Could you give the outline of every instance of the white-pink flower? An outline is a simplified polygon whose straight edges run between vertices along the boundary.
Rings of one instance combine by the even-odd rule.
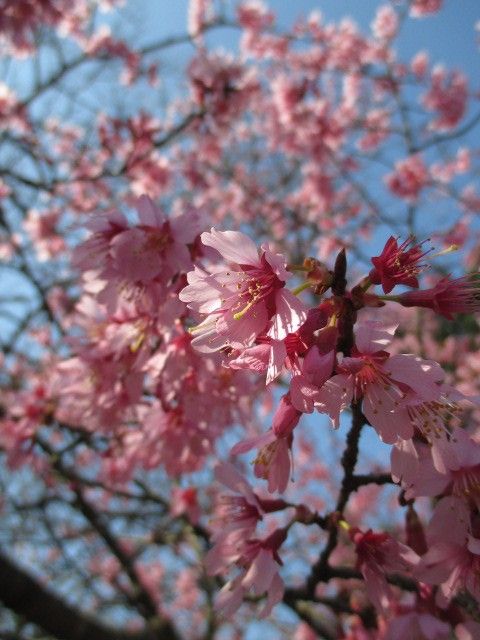
[[[217,269],[207,272],[197,267],[187,274],[188,285],[180,292],[180,299],[195,311],[207,315],[203,322],[192,330],[195,337],[192,343],[199,351],[212,352],[227,346],[238,348],[252,345],[258,335],[264,333],[275,340],[282,340],[290,333],[294,333],[306,319],[306,308],[284,285],[289,276],[284,257],[271,251],[267,245],[262,245],[260,255],[252,240],[241,232],[229,231],[221,232],[212,228],[210,232],[204,232],[201,236],[203,244],[215,248],[229,265],[228,270]]]

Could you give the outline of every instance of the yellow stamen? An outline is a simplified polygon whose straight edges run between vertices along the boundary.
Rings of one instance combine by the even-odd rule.
[[[441,256],[446,255],[450,253],[452,253],[460,249],[460,245],[456,244],[451,244],[451,245],[443,250],[438,252],[431,255],[432,258]]]
[[[338,526],[348,532],[351,528],[351,527],[346,521],[342,520],[341,519],[338,523]]]
[[[138,335],[138,336],[134,342],[130,345],[130,350],[132,353],[136,353],[141,346],[145,338],[145,334],[143,332]]]

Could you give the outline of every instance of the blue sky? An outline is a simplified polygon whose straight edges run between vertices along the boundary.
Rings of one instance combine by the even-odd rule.
[[[480,18],[480,4],[478,0],[445,0],[444,8],[439,14],[426,18],[409,20],[402,32],[399,44],[399,50],[402,55],[410,56],[420,49],[426,48],[431,52],[432,58],[448,65],[463,67],[474,77],[478,75],[479,63],[479,48],[475,45],[474,25]],[[350,15],[363,29],[367,30],[380,2],[376,0],[290,0],[270,0],[269,5],[277,14],[279,26],[288,26],[298,15],[306,15],[315,10],[320,11],[327,20],[337,20]],[[125,9],[133,20],[143,23],[142,41],[147,41],[175,33],[180,33],[185,29],[188,0],[129,0]],[[232,33],[225,33],[216,39],[227,49],[232,43]],[[227,0],[226,5],[231,9],[236,3]]]

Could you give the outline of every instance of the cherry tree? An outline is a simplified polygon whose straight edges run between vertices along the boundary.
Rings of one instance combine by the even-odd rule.
[[[190,0],[185,31],[154,39],[151,24],[142,38],[141,2],[111,0],[0,0],[1,79],[0,84],[0,452],[1,459],[0,636],[14,640],[154,640],[269,638],[371,640],[473,640],[480,637],[480,525],[479,330],[475,316],[480,310],[479,89],[462,70],[439,64],[422,49],[406,60],[399,53],[400,33],[414,21],[430,21],[443,9],[441,0],[396,0],[378,5],[369,28],[361,28],[349,17],[333,23],[316,11],[285,25],[265,1]]]

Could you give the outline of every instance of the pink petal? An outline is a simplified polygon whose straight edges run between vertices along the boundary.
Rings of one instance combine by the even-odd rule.
[[[303,374],[308,378],[311,383],[317,387],[321,387],[330,376],[332,372],[335,361],[335,353],[333,349],[325,354],[320,354],[319,348],[315,345],[309,349],[304,359],[302,370]]]
[[[234,456],[240,454],[245,453],[249,451],[254,448],[260,448],[267,445],[276,440],[276,435],[270,430],[265,433],[261,435],[241,441],[232,447],[230,451],[230,455]]]
[[[273,558],[272,553],[262,548],[253,561],[242,581],[242,586],[247,590],[251,588],[256,595],[260,595],[266,592],[272,581],[274,574],[278,571],[278,566]]]
[[[275,379],[281,373],[287,354],[285,344],[281,341],[273,340],[270,345],[271,347],[266,380],[267,385]]]
[[[216,611],[228,618],[232,616],[238,609],[242,603],[244,594],[244,590],[240,582],[234,581],[229,581],[221,589],[216,598],[214,607]]]
[[[163,261],[162,257],[158,252],[150,250],[146,250],[145,246],[148,240],[148,234],[138,228],[132,228],[117,234],[112,240],[110,244],[110,252],[116,269],[128,280],[147,282],[153,279],[161,272],[163,265]]]
[[[441,499],[437,504],[433,515],[427,529],[427,538],[430,545],[438,542],[443,544],[447,543],[461,547],[465,546],[468,532],[469,512],[467,507],[463,501],[453,496],[448,496]]]
[[[366,590],[371,601],[378,611],[383,611],[389,607],[392,597],[392,592],[380,568],[368,562],[364,562],[361,567],[362,574],[365,580]]]
[[[193,271],[190,271],[187,275],[187,280],[189,284],[179,293],[180,300],[200,313],[210,313],[220,308],[221,304],[221,299],[224,294],[224,291],[216,276],[208,273],[195,266]]]
[[[261,344],[247,348],[239,355],[233,359],[228,361],[228,367],[234,369],[246,369],[261,373],[267,369],[272,350],[269,344]]]
[[[284,282],[293,275],[285,269],[286,264],[286,258],[281,254],[277,254],[272,252],[269,248],[268,244],[262,244],[261,248],[264,252],[265,259],[279,279]]]
[[[165,216],[159,207],[155,205],[151,198],[145,195],[141,195],[136,202],[136,206],[139,216],[139,220],[141,225],[149,226],[158,228],[162,226],[165,221]]]
[[[192,210],[173,218],[169,220],[172,233],[175,240],[180,243],[189,244],[193,242],[205,226],[205,216],[202,212],[195,209]]]
[[[218,231],[212,227],[210,232],[205,232],[201,234],[201,239],[204,245],[209,246],[217,250],[227,262],[242,265],[249,265],[261,267],[261,263],[259,257],[257,248],[252,240],[243,233],[234,231]]]
[[[309,384],[305,377],[301,375],[293,376],[293,377],[290,383],[290,391],[291,401],[295,409],[304,413],[312,413],[314,408],[314,402],[318,397],[318,388]]]
[[[470,535],[469,535],[468,539],[468,543],[467,547],[470,552],[476,555],[480,555],[480,540]]]
[[[235,318],[232,310],[227,311],[218,319],[216,327],[218,333],[224,335],[227,340],[226,344],[230,344],[234,348],[240,348],[251,345],[255,340],[258,335],[262,333],[267,323],[268,316],[264,301],[260,301],[249,309],[238,319]]]
[[[214,471],[216,479],[232,491],[232,492],[241,494],[250,504],[255,506],[261,512],[263,512],[255,495],[247,480],[242,475],[232,464],[225,462],[216,464]]]
[[[415,576],[422,581],[431,584],[440,584],[446,581],[449,577],[457,561],[458,551],[458,547],[452,545],[447,543],[435,543],[420,560],[415,571]]]
[[[384,366],[385,371],[395,380],[403,383],[407,385],[412,389],[423,399],[427,401],[436,400],[441,396],[441,390],[438,384],[443,378],[444,374],[440,366],[432,361],[427,361],[412,355],[401,355],[391,356]]]
[[[365,321],[358,325],[355,331],[355,339],[356,345],[359,351],[366,354],[384,350],[391,342],[398,325],[384,326],[381,322],[375,321]]]
[[[330,417],[333,423],[334,428],[338,428],[339,424],[339,415],[343,408],[349,406],[353,397],[353,382],[346,376],[341,374],[332,377],[323,385],[319,391],[318,397],[315,405],[317,410],[321,413],[327,413]]]
[[[259,612],[259,618],[265,618],[269,616],[274,606],[282,600],[284,593],[284,584],[278,573],[276,573],[273,578],[268,591],[268,595],[267,600],[263,608]]]
[[[279,439],[275,457],[270,466],[268,477],[268,492],[273,493],[276,491],[283,494],[287,488],[290,477],[291,463],[289,452],[289,447],[285,439]]]
[[[289,333],[294,333],[305,321],[307,316],[305,305],[294,295],[287,289],[283,288],[278,290],[275,298],[276,308],[276,312],[272,319],[272,325],[267,334],[275,340],[284,340]]]

